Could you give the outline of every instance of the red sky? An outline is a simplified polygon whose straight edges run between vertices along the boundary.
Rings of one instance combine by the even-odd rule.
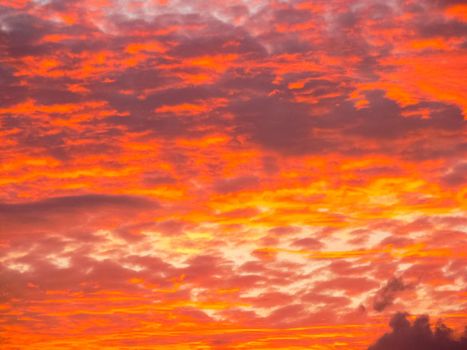
[[[249,0],[0,0],[0,344],[2,349],[39,349],[290,350],[367,349],[386,329],[393,313],[427,314],[458,331],[467,323],[467,132],[467,6],[463,0],[349,0],[283,1]]]

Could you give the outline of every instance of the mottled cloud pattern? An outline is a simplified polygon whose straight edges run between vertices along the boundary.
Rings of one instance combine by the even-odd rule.
[[[405,0],[234,0],[229,2],[214,0],[0,0],[0,348],[7,349],[269,350],[274,349],[354,350],[399,348],[424,349],[456,349],[463,346],[462,332],[467,319],[467,156],[467,60],[467,9],[465,1]],[[443,320],[437,326],[417,314]],[[390,334],[384,327],[393,314]]]

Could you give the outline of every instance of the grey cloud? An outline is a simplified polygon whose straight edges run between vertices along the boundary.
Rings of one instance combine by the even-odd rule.
[[[394,277],[387,282],[377,293],[374,300],[373,307],[375,310],[380,312],[382,311],[391,305],[396,297],[398,292],[404,291],[409,286],[404,283],[402,279],[397,277]]]
[[[432,328],[430,324],[428,316],[419,316],[412,324],[407,318],[407,313],[398,313],[391,318],[390,325],[393,331],[385,334],[367,349],[370,350],[459,350],[463,350],[467,349],[467,326],[462,337],[456,339],[453,335],[453,330],[440,321]]]

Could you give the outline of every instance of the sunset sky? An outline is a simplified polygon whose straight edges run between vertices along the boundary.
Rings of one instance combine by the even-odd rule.
[[[403,325],[427,314],[434,325],[439,318],[459,336],[467,322],[467,8],[464,0],[0,0],[0,348],[7,350],[118,350],[365,350],[392,327]]]

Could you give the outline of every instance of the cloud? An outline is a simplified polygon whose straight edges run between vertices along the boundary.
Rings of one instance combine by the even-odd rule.
[[[64,345],[83,344],[87,348],[115,347],[188,348],[197,347],[275,349],[283,347],[311,348],[360,347],[369,335],[359,327],[380,327],[380,313],[355,309],[359,304],[387,312],[398,296],[397,306],[464,317],[466,313],[461,283],[465,282],[465,220],[460,222],[465,194],[466,102],[464,98],[462,36],[466,30],[461,18],[460,0],[257,1],[181,0],[0,0],[0,296],[8,299],[0,308],[7,316],[6,348],[54,347],[59,333]],[[423,275],[423,298],[407,287]]]
[[[246,176],[242,177],[229,179],[225,179],[217,181],[214,186],[216,192],[223,194],[240,191],[244,191],[248,189],[254,188],[254,187],[259,185],[259,178],[252,176]]]
[[[392,331],[384,335],[368,348],[368,350],[435,350],[462,350],[467,348],[467,328],[462,336],[457,340],[453,335],[453,330],[440,321],[432,328],[430,325],[428,316],[420,316],[411,324],[407,317],[407,313],[398,313],[391,319],[390,324]]]
[[[51,211],[55,212],[59,211],[68,212],[76,210],[94,209],[101,207],[114,208],[122,207],[135,208],[133,207],[146,208],[156,205],[153,202],[145,198],[141,198],[132,196],[117,195],[88,194],[90,195],[65,196],[61,197],[50,198],[33,202],[19,203],[0,203],[0,214],[7,215],[13,215],[32,214],[36,215]]]
[[[367,292],[377,285],[375,281],[371,279],[363,277],[337,277],[332,279],[321,282],[317,282],[314,291],[318,292],[325,291],[344,290],[346,295],[351,296]]]
[[[124,221],[127,224],[140,214],[159,209],[159,205],[156,201],[143,197],[127,195],[88,194],[81,195],[54,197],[25,202],[0,202],[0,220],[2,224],[0,231],[13,231],[17,234],[8,238],[11,240],[26,239],[29,235],[41,232],[59,232],[63,234],[79,228],[80,233],[83,229],[90,230],[117,226],[122,227]]]
[[[436,36],[451,37],[464,37],[467,33],[467,24],[462,22],[454,21],[449,21],[447,22],[436,22],[425,24],[420,28],[420,35],[428,37]]]
[[[462,162],[458,164],[457,164],[448,171],[441,179],[443,183],[449,186],[459,186],[465,184],[467,181],[467,162]]]
[[[388,281],[377,293],[374,300],[373,305],[374,310],[381,312],[382,311],[392,304],[398,292],[405,290],[408,286],[404,283],[402,279],[397,277],[394,277]]]

